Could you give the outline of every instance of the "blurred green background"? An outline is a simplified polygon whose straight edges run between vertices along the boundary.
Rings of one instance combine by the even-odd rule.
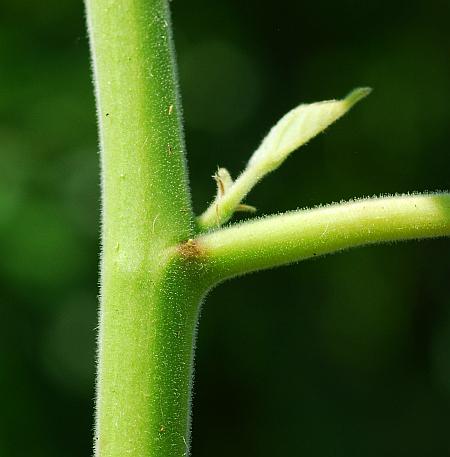
[[[311,457],[450,457],[450,347],[449,240],[437,240],[357,250],[247,277],[220,286],[211,293],[203,307],[196,362],[193,435],[193,457],[301,455]],[[195,209],[200,213],[215,191],[211,175],[219,164],[236,175],[270,126],[298,102],[340,97],[357,85],[371,85],[375,92],[341,121],[290,158],[288,164],[256,188],[249,199],[263,214],[372,194],[447,189],[449,185],[450,58],[449,1],[383,1],[363,3],[353,0],[263,2],[254,0],[176,0],[172,5],[185,114],[189,165]],[[2,394],[0,421],[0,456],[90,456],[93,414],[99,206],[99,176],[95,112],[83,6],[79,0],[2,2],[0,21],[0,387]]]

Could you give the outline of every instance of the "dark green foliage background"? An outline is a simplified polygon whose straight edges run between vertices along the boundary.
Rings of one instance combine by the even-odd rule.
[[[440,240],[358,250],[248,277],[221,285],[210,294],[203,308],[196,364],[193,437],[194,457],[302,455],[309,457],[450,457],[450,256],[450,241]],[[373,194],[444,189],[449,187],[450,58],[450,4],[445,0],[359,2],[352,0],[287,1],[177,0],[172,3],[185,113],[189,164],[195,209],[200,212],[215,191],[211,175],[219,164],[236,175],[269,127],[296,103],[342,96],[357,85],[371,85],[375,92],[344,119],[291,158],[282,170],[272,175],[253,192],[248,202],[267,213]],[[91,447],[96,317],[99,207],[97,136],[83,8],[77,0],[3,3],[0,19],[0,313],[0,456],[89,456]]]

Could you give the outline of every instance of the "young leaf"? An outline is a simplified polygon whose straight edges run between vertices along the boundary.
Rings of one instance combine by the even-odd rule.
[[[226,170],[220,168],[214,177],[218,186],[217,197],[204,213],[197,218],[197,223],[201,232],[221,225],[230,219],[234,212],[245,209],[249,211],[248,206],[242,206],[242,201],[254,186],[267,174],[279,167],[289,154],[306,143],[312,138],[324,130],[335,121],[341,117],[357,103],[371,92],[371,88],[357,88],[342,100],[333,100],[301,105],[284,115],[271,130],[251,157],[245,169],[234,183]]]
[[[371,88],[357,88],[351,92],[348,96],[341,100],[332,100],[308,104],[303,104],[292,110],[282,117],[265,138],[259,148],[255,151],[248,164],[248,168],[255,167],[263,170],[264,174],[274,170],[286,159],[289,154],[307,142],[326,128],[342,116],[353,106],[371,92]]]

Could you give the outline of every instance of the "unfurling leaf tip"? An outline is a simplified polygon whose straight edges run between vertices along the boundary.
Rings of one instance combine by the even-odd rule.
[[[368,87],[362,87],[352,90],[344,99],[350,109],[352,107],[361,100],[366,97],[372,92],[372,88]]]

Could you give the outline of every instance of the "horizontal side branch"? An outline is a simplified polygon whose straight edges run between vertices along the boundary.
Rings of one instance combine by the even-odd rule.
[[[302,210],[266,217],[220,229],[198,237],[194,242],[204,258],[212,277],[216,281],[258,270],[296,262],[305,259],[363,245],[404,240],[450,236],[450,193],[407,195],[366,199],[307,210]]]

